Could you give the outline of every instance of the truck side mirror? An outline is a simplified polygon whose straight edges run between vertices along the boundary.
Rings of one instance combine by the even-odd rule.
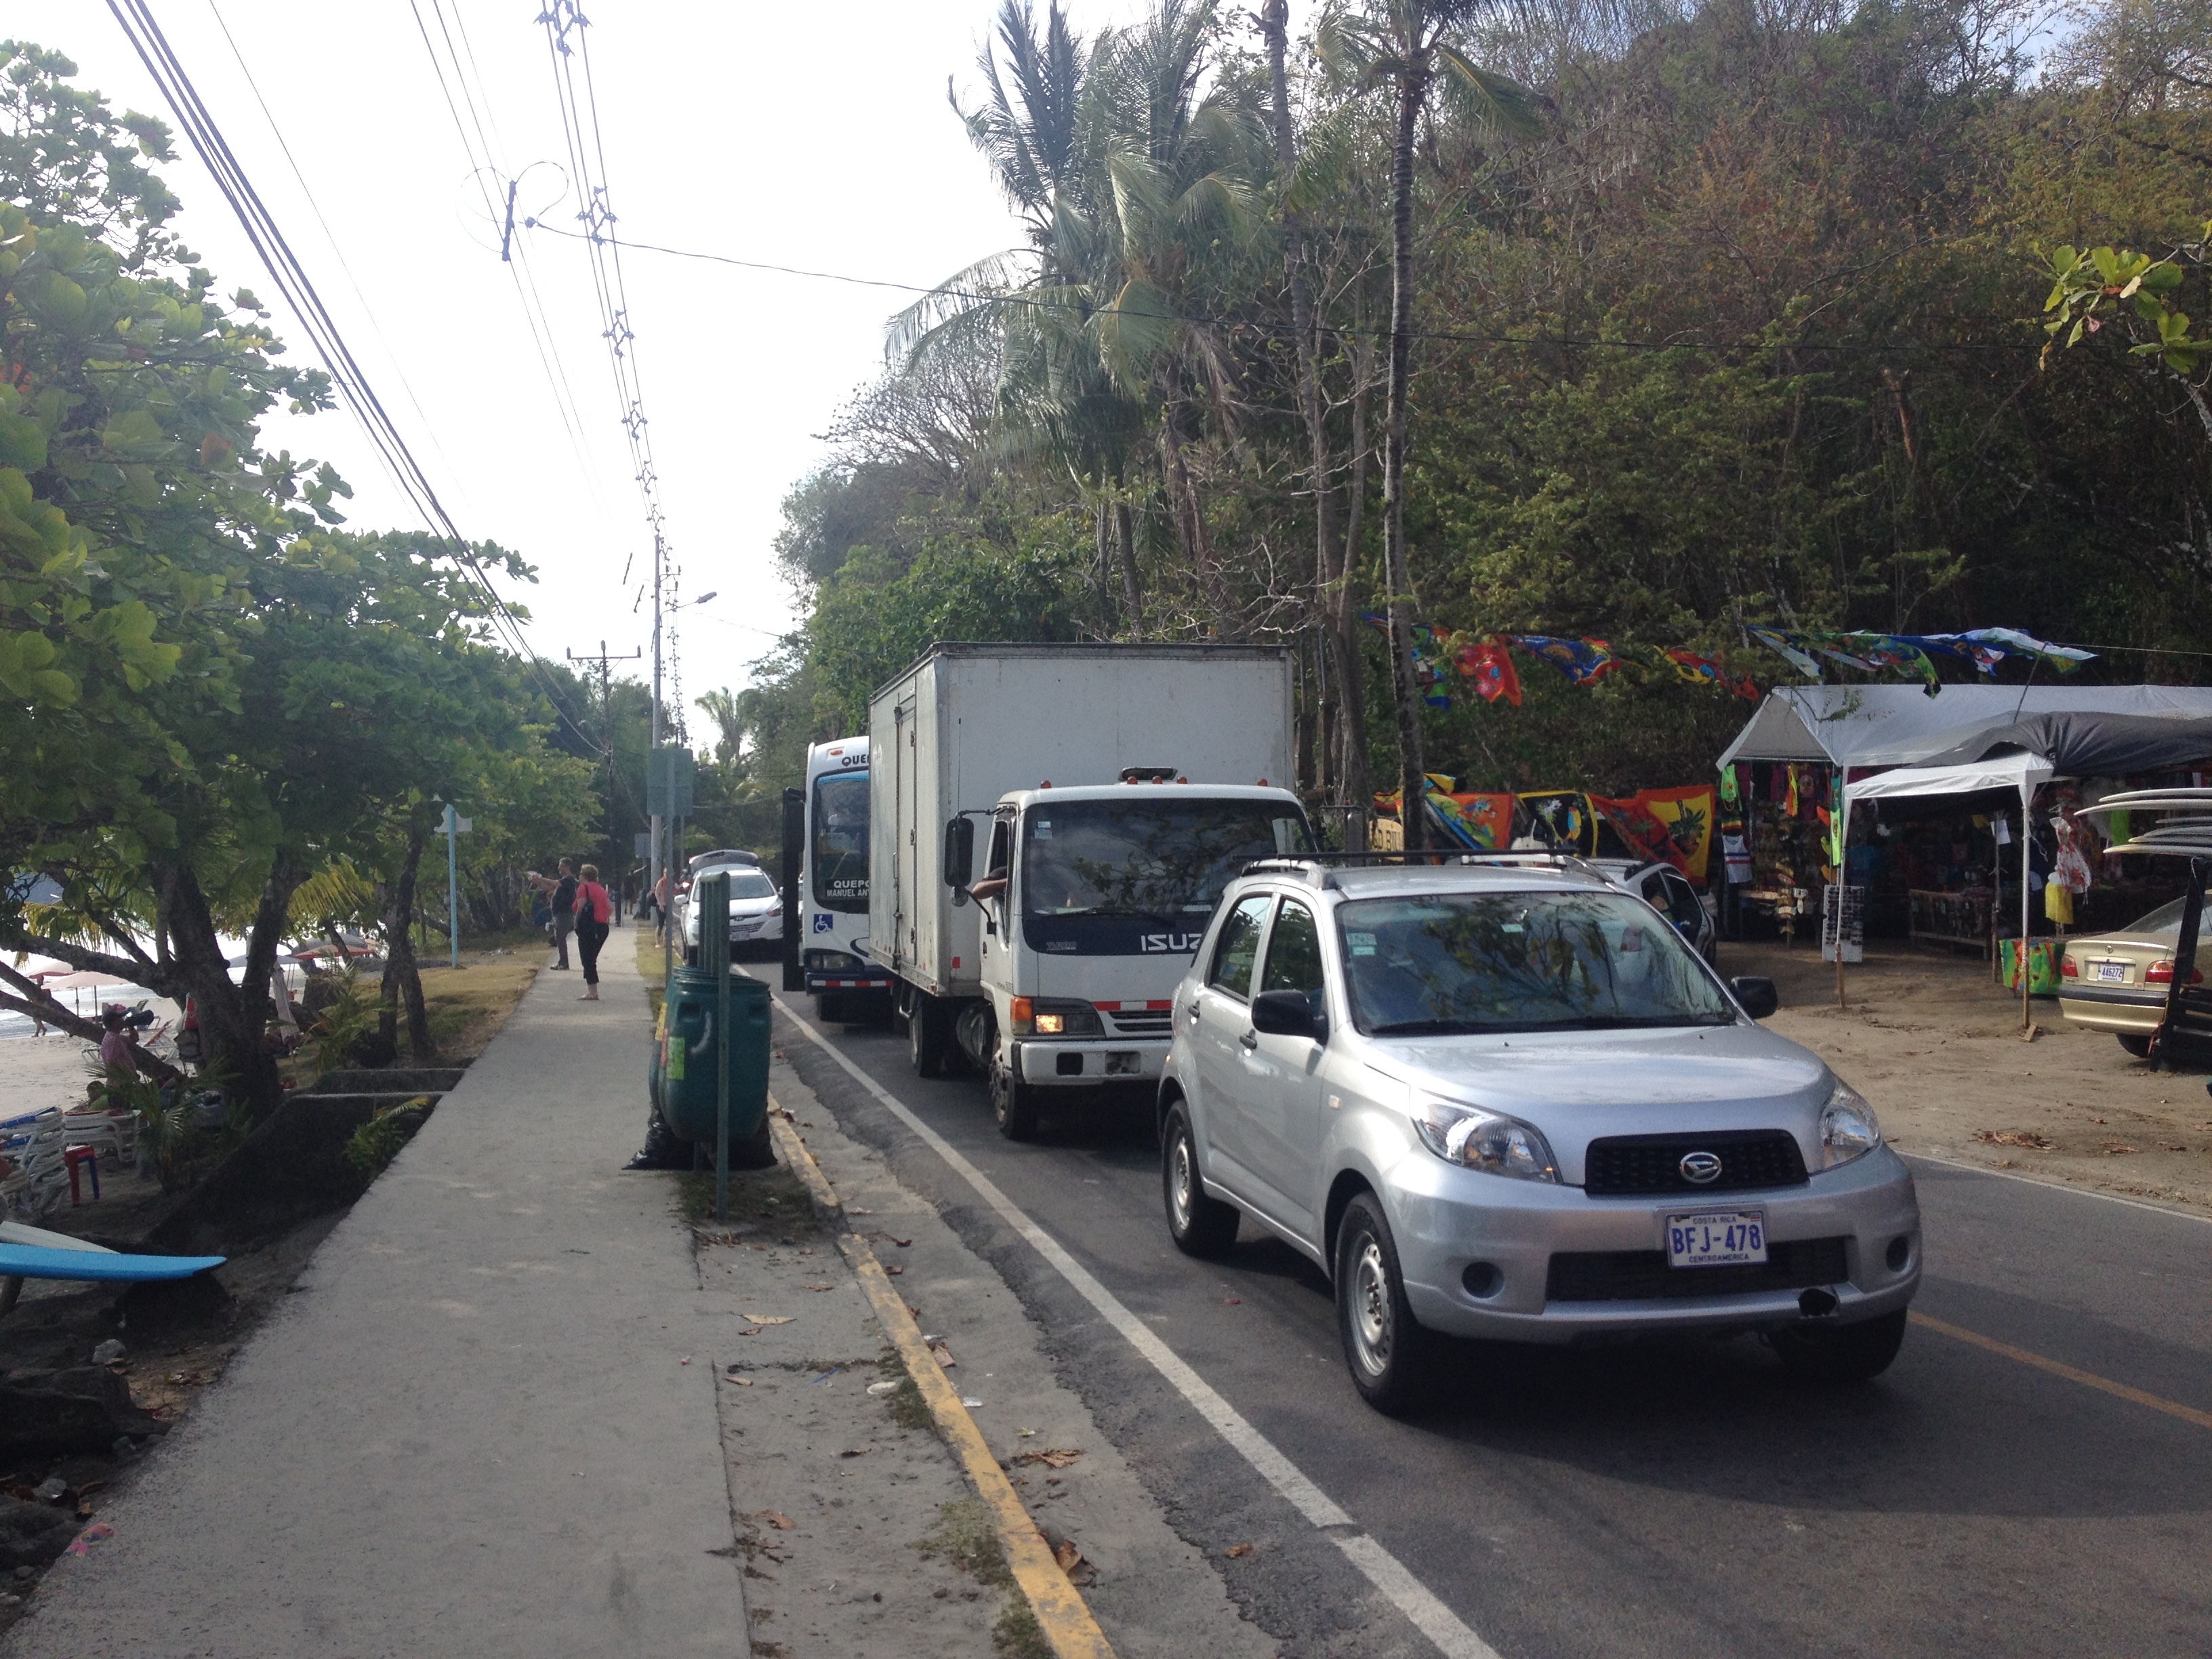
[[[971,818],[961,815],[949,821],[945,829],[943,878],[946,885],[957,892],[964,893],[968,890],[974,861],[975,825]]]

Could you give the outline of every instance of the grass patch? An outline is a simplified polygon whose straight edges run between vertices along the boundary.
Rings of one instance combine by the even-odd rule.
[[[914,1378],[896,1348],[885,1346],[877,1362],[877,1368],[884,1380],[897,1382],[899,1388],[884,1401],[899,1426],[908,1430],[934,1430],[934,1419]]]
[[[821,1231],[805,1185],[785,1166],[781,1164],[769,1170],[730,1171],[728,1188],[728,1218],[732,1223],[743,1222],[775,1229],[785,1236],[813,1235]],[[679,1207],[686,1221],[710,1224],[714,1213],[715,1178],[712,1167],[701,1170],[683,1172],[678,1178]]]
[[[1004,1607],[993,1630],[994,1649],[1009,1659],[1052,1659],[1053,1650],[1013,1577],[988,1508],[979,1499],[968,1498],[942,1505],[939,1526],[914,1546],[921,1555],[939,1557],[982,1584],[1002,1591]]]
[[[453,969],[442,958],[420,964],[423,992],[431,1031],[441,1060],[463,1063],[480,1057],[536,977],[543,963],[544,939],[532,930],[507,944],[465,945],[460,969]]]

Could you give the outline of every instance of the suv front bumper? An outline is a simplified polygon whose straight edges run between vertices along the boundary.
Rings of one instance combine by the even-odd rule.
[[[1419,1151],[1389,1171],[1388,1206],[1410,1306],[1423,1326],[1456,1335],[1541,1343],[1570,1343],[1672,1332],[1722,1331],[1853,1322],[1904,1309],[1917,1289],[1922,1260],[1920,1218],[1911,1174],[1886,1145],[1850,1164],[1814,1174],[1804,1186],[1711,1194],[1591,1199],[1577,1188],[1517,1181],[1456,1169]],[[1842,1271],[1776,1287],[1691,1294],[1632,1295],[1615,1299],[1554,1299],[1553,1255],[1609,1256],[1624,1265],[1624,1279],[1649,1273],[1653,1253],[1663,1268],[1666,1218],[1669,1214],[1735,1210],[1763,1211],[1771,1261],[1780,1262],[1791,1244],[1835,1262]],[[1816,1320],[1802,1312],[1800,1298],[1811,1287],[1832,1291],[1836,1309]],[[1670,1293],[1690,1289],[1697,1274],[1725,1269],[1666,1267],[1659,1276]],[[1496,1287],[1480,1296],[1468,1287],[1469,1268],[1495,1268]],[[1890,1248],[1905,1239],[1902,1267],[1889,1267]]]

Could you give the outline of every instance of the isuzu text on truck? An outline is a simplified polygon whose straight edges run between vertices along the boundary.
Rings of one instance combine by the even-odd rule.
[[[872,825],[867,955],[891,975],[917,1072],[939,1076],[961,1054],[986,1073],[1000,1132],[1025,1139],[1048,1102],[1115,1085],[1155,1085],[1170,1042],[1172,993],[1188,966],[1222,888],[1252,860],[1311,848],[1310,830],[1297,796],[1281,786],[1291,766],[1291,660],[1285,649],[1158,645],[945,645],[937,646],[874,696],[870,713]]]

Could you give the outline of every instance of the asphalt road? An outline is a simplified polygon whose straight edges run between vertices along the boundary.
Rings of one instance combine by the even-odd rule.
[[[2005,1655],[2205,1655],[2212,1638],[2212,1223],[1920,1160],[1927,1267],[1914,1328],[1895,1366],[1873,1385],[1825,1392],[1796,1388],[1753,1340],[1542,1352],[1468,1344],[1455,1353],[1449,1401],[1418,1422],[1392,1422],[1364,1407],[1344,1373],[1326,1280],[1285,1246],[1247,1235],[1226,1263],[1191,1261],[1167,1242],[1150,1121],[1142,1107],[1048,1122],[1038,1143],[1018,1146],[995,1134],[978,1081],[916,1079],[899,1037],[828,1026],[823,1035],[963,1153],[1501,1656]],[[1231,1594],[1291,1656],[1431,1654],[1435,1648],[1379,1600],[1334,1543],[1301,1516],[933,1150],[787,1021],[778,1021],[788,1058],[848,1133],[875,1146],[1007,1279],[1053,1340],[1055,1361],[1182,1534],[1222,1562]]]

